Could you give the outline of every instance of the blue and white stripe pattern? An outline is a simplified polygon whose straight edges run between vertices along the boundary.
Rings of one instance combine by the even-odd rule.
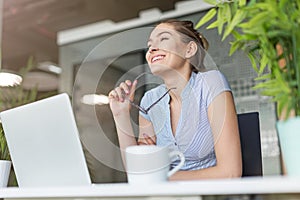
[[[211,71],[195,73],[193,72],[189,81],[181,95],[182,99],[182,110],[174,137],[171,127],[170,113],[169,104],[170,96],[168,95],[152,108],[147,115],[140,113],[143,117],[152,122],[156,135],[156,142],[158,146],[167,146],[172,150],[176,150],[180,151],[185,155],[186,161],[181,170],[196,170],[211,167],[216,165],[216,158],[214,150],[214,140],[208,118],[208,107],[214,98],[222,92],[231,90],[226,79],[220,71],[212,70]],[[151,90],[146,92],[141,101],[142,107],[147,107],[160,97],[166,90],[165,85],[161,85]],[[176,165],[179,160],[175,160],[171,165]]]

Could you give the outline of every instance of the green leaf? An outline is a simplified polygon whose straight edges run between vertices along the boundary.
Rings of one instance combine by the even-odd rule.
[[[215,21],[209,25],[206,29],[212,29],[218,27],[218,21]]]
[[[241,7],[246,5],[246,0],[239,0],[239,6]]]
[[[217,0],[204,0],[205,2],[210,4],[213,5],[217,5]]]
[[[218,34],[221,35],[223,30],[223,27],[225,23],[229,23],[231,20],[231,9],[230,5],[231,5],[230,3],[229,3],[222,4],[222,7],[219,7],[218,12],[217,18],[218,26]]]
[[[251,20],[246,23],[244,23],[240,26],[243,28],[248,29],[252,29],[252,28],[260,26],[262,23],[268,20],[270,20],[270,13],[266,11],[264,12],[262,12],[258,14],[257,15],[252,17]]]
[[[230,56],[239,49],[241,49],[243,45],[244,44],[240,41],[238,40],[236,41],[231,43],[231,46],[229,54]]]
[[[247,53],[247,55],[252,65],[253,69],[257,72],[258,72],[257,64],[255,58],[252,53]]]
[[[10,160],[10,156],[8,150],[8,148],[6,140],[2,126],[1,124],[0,129],[0,159],[3,160]]]
[[[279,3],[279,8],[283,9],[289,1],[292,1],[290,0],[280,0]]]
[[[286,107],[287,103],[289,100],[288,95],[282,95],[282,97],[279,101],[279,99],[277,99],[278,103],[277,102],[278,115],[280,116],[283,111]]]
[[[259,76],[255,78],[255,82],[256,81],[266,80],[271,78],[271,74],[267,73],[269,74],[259,75]]]
[[[243,21],[246,16],[247,13],[245,11],[241,10],[237,10],[237,11],[232,20],[228,25],[226,28],[226,29],[222,38],[222,40],[226,40],[225,39],[236,27],[241,21]]]
[[[276,12],[276,8],[273,7],[275,7],[272,2],[256,2],[256,3],[252,5],[251,9],[256,10],[254,11],[262,12],[266,11],[271,12]],[[273,1],[275,0],[271,0]]]
[[[224,3],[224,7],[223,11],[224,10],[223,14],[226,21],[228,22],[232,19],[232,15],[236,12],[234,10],[233,12],[232,5],[234,4],[230,3],[226,3],[225,5]]]
[[[264,71],[269,61],[268,56],[267,58],[266,54],[263,54],[261,60],[260,61],[260,65],[259,69],[258,74],[262,74]]]
[[[201,18],[201,19],[197,24],[195,28],[197,29],[201,27],[202,25],[206,23],[213,18],[216,14],[217,13],[216,8],[213,8],[209,10],[204,17]]]
[[[289,37],[291,36],[291,32],[286,30],[270,30],[272,31],[268,31],[266,34],[267,37],[269,38],[284,37]]]
[[[220,8],[219,7],[217,14],[217,20],[215,21],[218,29],[216,30],[218,30],[218,34],[221,35],[223,28],[223,26],[225,22],[227,19],[225,19],[224,14],[225,11],[226,13],[225,8],[226,7],[222,8],[224,7]]]
[[[233,30],[232,33],[232,34],[236,40],[242,40],[243,36],[237,31]]]

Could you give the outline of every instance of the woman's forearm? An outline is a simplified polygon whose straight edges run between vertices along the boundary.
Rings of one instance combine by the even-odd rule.
[[[116,116],[114,116],[114,119],[118,136],[119,143],[121,152],[121,155],[124,163],[125,165],[125,156],[124,154],[126,147],[134,145],[137,145],[137,143],[132,126],[130,119],[130,114],[128,111],[128,113]]]
[[[241,166],[237,165],[238,166],[233,166],[228,168],[226,167],[216,166],[204,169],[199,170],[185,171],[179,171],[172,176],[171,176],[169,180],[171,181],[188,180],[196,180],[216,178],[236,178],[241,177],[242,172],[241,171]]]

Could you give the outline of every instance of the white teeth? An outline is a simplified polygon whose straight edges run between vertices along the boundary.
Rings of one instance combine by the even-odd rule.
[[[152,62],[154,62],[158,60],[160,60],[164,58],[164,56],[160,55],[158,56],[156,56],[152,58]]]

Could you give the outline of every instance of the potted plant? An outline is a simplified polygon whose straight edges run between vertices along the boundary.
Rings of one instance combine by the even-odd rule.
[[[231,34],[232,40],[229,55],[231,55],[238,50],[242,50],[246,53],[252,64],[253,69],[257,72],[257,78],[258,82],[254,88],[261,90],[262,95],[271,96],[272,101],[276,103],[278,120],[276,124],[284,162],[288,175],[296,175],[300,176],[300,158],[298,154],[300,151],[300,134],[298,133],[300,129],[300,27],[300,0],[207,0],[204,1],[214,5],[198,23],[196,29],[209,22],[208,29],[213,28],[217,29],[223,40]]]

